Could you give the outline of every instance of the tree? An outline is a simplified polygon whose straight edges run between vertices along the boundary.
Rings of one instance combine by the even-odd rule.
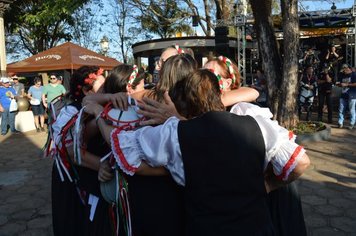
[[[255,20],[255,26],[264,69],[268,79],[268,92],[270,99],[270,106],[275,118],[280,124],[286,127],[292,127],[298,122],[298,118],[296,114],[296,99],[289,98],[296,98],[298,82],[297,77],[297,54],[299,34],[297,7],[297,0],[292,0],[288,1],[281,0],[283,20],[284,46],[284,64],[282,65],[281,57],[275,35],[272,19],[272,0],[261,1],[257,0],[250,0],[251,6]]]
[[[70,33],[70,27],[74,25],[74,19],[72,15],[77,9],[90,0],[78,0],[74,1],[70,0],[40,0],[17,0],[11,5],[11,9],[5,13],[5,19],[7,33],[11,35],[12,45],[17,43],[18,49],[27,51],[31,54],[35,54],[53,47],[62,40],[69,40],[73,37]]]
[[[199,26],[200,26],[202,30],[205,34],[206,36],[210,36],[211,35],[211,31],[214,27],[212,23],[211,11],[212,7],[211,3],[207,0],[203,0],[204,10],[204,14],[201,14],[199,11],[199,7],[196,6],[196,4],[194,4],[192,0],[184,0],[183,3],[184,1],[187,5],[190,11],[187,11],[187,14],[190,14],[190,17],[197,17]],[[205,18],[204,16],[205,14]],[[204,23],[205,21],[205,25]]]
[[[183,30],[190,35],[193,31],[189,25],[185,21],[189,15],[185,9],[181,8],[176,0],[166,0],[152,1],[146,2],[138,0],[134,0],[136,8],[140,10],[141,14],[138,18],[141,22],[142,28],[160,36],[162,38],[166,38],[170,37]]]
[[[128,41],[132,38],[127,35],[135,35],[135,28],[131,27],[131,29],[127,30],[128,28],[128,17],[130,17],[129,12],[129,7],[126,0],[115,0],[115,4],[114,8],[115,10],[114,15],[114,19],[115,23],[118,28],[118,34],[119,38],[118,42],[123,60],[124,64],[128,62],[128,57],[127,53],[129,49],[129,43]]]
[[[283,95],[280,104],[278,112],[277,119],[280,123],[287,127],[294,127],[298,121],[297,110],[297,99],[289,99],[292,98],[298,98],[298,63],[299,35],[298,5],[297,4],[298,0],[281,0],[281,6],[283,21],[283,51],[285,52],[283,56],[283,78],[281,86],[281,90]]]
[[[83,47],[88,48],[92,48],[98,45],[98,41],[97,36],[98,26],[104,25],[102,21],[96,13],[103,7],[103,5],[100,0],[91,0],[90,2],[77,9],[72,15],[73,19],[73,26],[70,28],[68,33],[71,35],[71,39],[78,44]]]

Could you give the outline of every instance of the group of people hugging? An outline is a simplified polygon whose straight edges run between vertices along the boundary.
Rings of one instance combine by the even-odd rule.
[[[144,84],[146,73],[135,66],[122,64],[114,68],[104,80],[97,66],[84,66],[75,71],[72,77],[68,104],[63,107],[50,129],[50,152],[54,158],[52,174],[52,207],[54,235],[119,235],[152,236],[168,235],[172,236],[195,235],[229,236],[234,235],[307,235],[299,196],[294,182],[306,169],[310,162],[304,148],[295,143],[295,135],[271,120],[272,115],[268,108],[263,108],[251,103],[259,96],[255,89],[240,86],[240,77],[235,63],[223,56],[210,58],[203,68],[199,68],[194,56],[177,47],[169,47],[163,51],[158,66],[160,78],[154,89],[146,90]]]

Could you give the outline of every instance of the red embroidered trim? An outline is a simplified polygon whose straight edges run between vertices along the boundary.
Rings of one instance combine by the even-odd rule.
[[[67,140],[65,139],[69,129],[71,128],[77,119],[78,115],[78,113],[72,117],[62,129],[60,133],[62,136],[62,137],[61,141],[62,145],[61,149],[59,149],[60,158],[62,159],[63,163],[68,170],[69,170],[70,166],[70,164],[66,158],[66,144],[67,144],[73,141],[71,140]]]
[[[114,145],[115,151],[119,157],[119,158],[125,169],[126,169],[131,172],[136,172],[138,168],[131,166],[130,166],[121,150],[119,140],[118,135],[124,128],[128,128],[128,126],[125,127],[123,126],[114,130],[114,131],[112,134],[112,138],[114,142]]]
[[[116,125],[113,124],[111,125],[117,128],[121,126],[125,126],[137,123],[143,120],[143,117],[136,120],[127,121],[123,121],[117,120],[109,116],[109,112],[113,107],[112,103],[110,102],[107,104],[106,104],[101,114],[101,117],[104,119],[109,120],[118,124]]]
[[[294,135],[293,131],[290,130],[289,133],[289,140],[291,140],[292,139]]]
[[[291,166],[295,161],[296,158],[300,153],[303,148],[302,146],[298,146],[295,150],[291,157],[288,161],[286,165],[284,166],[281,174],[277,176],[278,179],[282,179],[286,177],[287,172]]]

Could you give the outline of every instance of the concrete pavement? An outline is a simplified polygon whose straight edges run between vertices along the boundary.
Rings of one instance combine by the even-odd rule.
[[[315,142],[305,145],[312,162],[311,166],[298,182],[300,192],[302,199],[306,224],[309,236],[327,236],[356,235],[356,130],[338,129],[332,128],[332,134],[330,139],[326,141]],[[32,131],[24,134],[1,136],[0,141],[0,236],[8,236],[27,235],[42,236],[53,235],[51,225],[51,204],[50,189],[52,160],[40,158],[40,150],[46,139],[46,134]]]

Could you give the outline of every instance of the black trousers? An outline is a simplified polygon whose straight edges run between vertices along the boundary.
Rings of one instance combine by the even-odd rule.
[[[326,103],[328,111],[328,122],[331,123],[332,123],[332,95],[330,91],[330,93],[320,92],[319,91],[318,100],[319,98],[318,104],[319,102],[318,111],[318,120],[321,121],[322,121],[323,113],[323,108],[325,103]]]

